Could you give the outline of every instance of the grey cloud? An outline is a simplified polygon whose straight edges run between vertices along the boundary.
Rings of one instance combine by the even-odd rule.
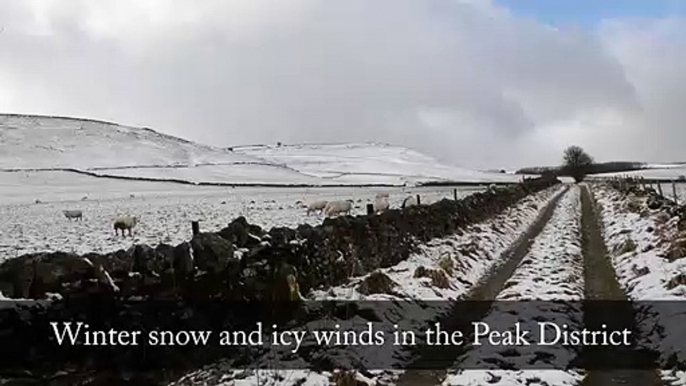
[[[678,74],[665,74],[660,63],[642,64],[651,76],[633,74],[628,68],[644,63],[653,45],[621,50],[612,44],[633,38],[621,27],[609,32],[557,30],[512,15],[486,2],[390,0],[293,0],[275,10],[267,0],[225,1],[65,1],[37,7],[36,2],[13,0],[0,3],[0,20],[6,27],[0,37],[0,82],[7,80],[8,88],[0,93],[1,110],[85,116],[147,126],[206,143],[223,145],[283,141],[382,141],[413,147],[448,161],[472,167],[502,167],[558,162],[561,149],[570,140],[588,147],[597,158],[634,158],[632,151],[656,135],[634,120],[630,129],[602,122],[595,131],[593,118],[606,112],[673,127],[662,120],[682,119],[680,109],[660,102],[664,86],[671,97],[683,94],[684,82],[670,83]],[[625,131],[629,133],[620,150],[612,140]],[[645,86],[646,79],[659,80],[657,85]],[[676,147],[667,138],[659,146]],[[639,156],[652,157],[660,153],[640,152]],[[672,64],[682,63],[682,57],[673,57]],[[667,48],[679,44],[666,39]],[[591,118],[584,126],[574,123]],[[432,114],[443,118],[427,119]]]

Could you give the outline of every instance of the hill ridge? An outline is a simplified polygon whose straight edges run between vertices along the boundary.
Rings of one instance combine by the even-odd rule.
[[[351,142],[331,141],[242,145],[227,147],[221,147],[200,143],[145,127],[129,126],[102,120],[52,115],[0,114],[0,170],[34,170],[67,169],[96,172],[104,177],[164,180],[181,180],[193,183],[309,185],[402,185],[426,182],[516,182],[519,177],[480,172],[442,163],[431,156],[410,148],[377,141]]]

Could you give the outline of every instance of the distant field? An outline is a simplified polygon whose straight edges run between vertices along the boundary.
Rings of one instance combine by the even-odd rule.
[[[676,180],[681,176],[686,176],[686,166],[679,167],[659,168],[637,170],[629,172],[596,174],[591,177],[606,177],[627,176],[634,177],[641,176],[645,178],[654,179]]]
[[[295,226],[302,223],[319,224],[323,218],[320,214],[307,216],[303,205],[315,200],[326,199],[354,199],[357,203],[353,214],[364,214],[367,202],[372,202],[377,191],[390,192],[390,205],[397,208],[408,194],[420,194],[422,203],[430,203],[453,197],[453,187],[395,188],[239,188],[185,185],[172,183],[103,179],[65,172],[26,172],[22,173],[2,173],[3,184],[0,188],[0,215],[5,219],[0,236],[0,260],[32,252],[44,251],[105,252],[129,247],[134,243],[158,244],[163,242],[173,244],[191,239],[191,221],[199,220],[203,230],[218,230],[239,216],[245,216],[248,220],[265,228],[277,226]],[[126,213],[141,216],[141,222],[132,238],[115,237],[112,225],[114,216]],[[84,211],[84,222],[69,222],[61,212],[67,209],[80,209]],[[487,188],[477,186],[458,188],[458,197],[464,197]]]
[[[613,173],[593,175],[588,178],[591,180],[614,177],[642,177],[651,180],[665,180],[660,185],[664,195],[670,198],[674,197],[672,183],[667,181],[676,181],[676,192],[680,204],[686,203],[686,182],[679,181],[681,176],[686,176],[686,166],[680,166],[666,167],[666,164],[664,168],[646,169],[621,173]],[[653,185],[657,188],[656,184]]]
[[[405,147],[379,143],[340,143],[237,146],[230,149],[197,143],[145,128],[130,127],[113,123],[73,118],[0,114],[0,170],[77,170],[83,172],[134,179],[173,180],[196,183],[329,186],[352,185],[414,185],[420,182],[446,181],[478,183],[501,182],[518,182],[522,176],[503,173],[488,173],[446,164],[432,157]]]

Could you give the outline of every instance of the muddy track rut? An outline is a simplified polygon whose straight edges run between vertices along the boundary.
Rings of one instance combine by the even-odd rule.
[[[513,246],[504,253],[504,262],[491,271],[465,298],[466,301],[479,301],[473,304],[473,308],[465,313],[466,307],[460,306],[461,315],[448,315],[440,322],[448,330],[465,330],[464,325],[483,319],[490,310],[491,303],[502,290],[504,285],[514,272],[521,261],[528,253],[535,239],[542,231],[552,217],[562,198],[569,190],[568,186],[549,202],[529,229],[517,239]],[[432,386],[439,385],[446,374],[446,370],[454,365],[454,361],[463,353],[465,348],[461,346],[433,346],[419,353],[419,357],[412,366],[415,368],[405,371],[398,380],[395,386]],[[423,366],[430,363],[432,369],[428,370],[422,369],[430,366]],[[470,315],[470,320],[465,320],[464,314]]]
[[[628,328],[632,331],[636,331],[633,308],[626,295],[620,286],[603,240],[597,206],[592,194],[587,185],[582,185],[581,190],[582,218],[581,223],[583,247],[585,286],[585,299],[590,300],[626,301],[626,305],[621,307],[597,307],[591,312],[585,312],[584,321],[585,325],[591,328],[596,328],[604,323],[614,329]],[[639,370],[616,369],[612,370],[590,370],[580,386],[610,386],[614,385],[633,386],[657,386],[663,384],[655,370]],[[642,360],[641,353],[629,349],[624,352],[619,353],[615,350],[610,351],[601,349],[587,350],[584,360],[602,363],[609,367],[613,363],[621,364],[626,367],[631,363],[637,363]],[[617,312],[622,313],[618,317]]]

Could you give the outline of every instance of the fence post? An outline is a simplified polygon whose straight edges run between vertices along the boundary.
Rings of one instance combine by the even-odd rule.
[[[662,192],[661,182],[659,181],[656,182],[658,189],[658,191],[660,196],[664,197],[663,190]]]
[[[366,206],[367,210],[367,214],[370,215],[374,214],[374,204],[368,203]]]
[[[457,200],[457,189],[455,189],[457,188],[453,189],[453,197],[456,202]]]
[[[672,181],[672,187],[674,199],[674,201],[677,205],[678,203],[678,198],[677,194],[676,185],[675,181]]]
[[[192,232],[194,237],[200,233],[199,226],[199,222],[197,221],[193,221],[191,222],[192,228]]]
[[[421,205],[420,195],[418,194],[416,195],[417,201],[417,205]]]

